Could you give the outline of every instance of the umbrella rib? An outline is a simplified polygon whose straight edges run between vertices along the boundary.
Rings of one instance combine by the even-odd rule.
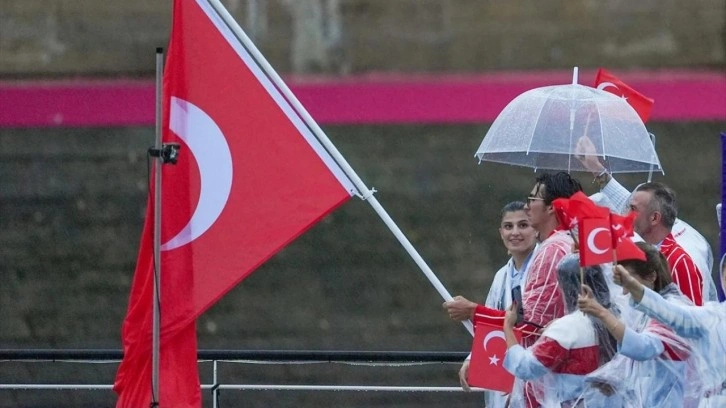
[[[531,136],[526,151],[526,155],[529,155],[531,147],[531,145],[534,139],[534,131],[537,127],[537,125],[540,119],[542,112],[547,101],[547,99],[544,99],[541,105],[537,114],[537,119],[534,125],[532,132],[532,138]],[[537,163],[534,163],[535,172],[537,168]]]
[[[595,106],[598,116],[598,120],[600,128],[600,133],[602,148],[602,155],[604,164],[602,165],[606,167],[607,170],[609,164],[606,159],[605,148],[605,142],[604,129],[602,117],[600,110],[600,108],[596,103]],[[608,169],[612,174],[612,168]]]

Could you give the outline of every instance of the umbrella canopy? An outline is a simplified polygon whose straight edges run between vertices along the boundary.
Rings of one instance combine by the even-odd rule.
[[[488,131],[475,155],[479,160],[491,161],[542,169],[572,171],[588,171],[575,156],[583,154],[578,148],[578,139],[588,138],[595,151],[587,151],[588,155],[595,154],[611,173],[662,171],[659,160],[646,128],[636,112],[625,100],[608,92],[577,84],[570,84],[536,88],[523,93],[510,102],[498,116]]]

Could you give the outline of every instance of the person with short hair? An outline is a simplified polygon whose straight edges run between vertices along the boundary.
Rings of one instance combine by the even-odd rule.
[[[670,201],[664,205],[669,225],[669,231],[673,239],[669,239],[664,248],[675,253],[668,262],[680,263],[673,279],[687,296],[697,304],[710,300],[717,300],[717,290],[711,273],[713,266],[713,255],[711,247],[707,240],[696,230],[690,225],[677,217],[677,207],[674,192],[670,190],[673,199],[662,197],[665,201]],[[578,159],[594,176],[593,183],[599,187],[600,193],[595,194],[603,198],[609,208],[616,213],[624,214],[632,209],[632,201],[639,188],[647,183],[642,184],[632,193],[617,181],[600,161],[595,147],[589,137],[583,136],[578,139],[576,150]],[[668,242],[675,242],[689,257],[691,261],[678,262],[681,252]],[[644,240],[655,245],[659,244],[666,236],[656,237]],[[691,288],[694,279],[700,280],[701,284],[700,288]],[[688,264],[693,264],[698,272],[697,277]]]
[[[703,279],[702,274],[691,258],[676,241],[671,231],[677,215],[676,193],[664,184],[657,182],[643,183],[635,189],[630,201],[630,210],[638,212],[633,224],[634,229],[645,241],[658,247],[668,261],[673,281],[687,297],[697,305],[703,305]]]
[[[532,226],[537,230],[541,243],[533,256],[532,263],[525,283],[522,297],[524,313],[524,320],[531,325],[541,328],[547,325],[551,321],[564,315],[565,309],[557,277],[557,266],[564,257],[573,251],[574,241],[568,230],[559,230],[559,222],[552,202],[559,198],[568,198],[577,192],[582,190],[580,183],[565,172],[552,173],[544,173],[536,178],[536,182],[528,196],[526,209]],[[524,337],[524,345],[530,345],[537,339]]]

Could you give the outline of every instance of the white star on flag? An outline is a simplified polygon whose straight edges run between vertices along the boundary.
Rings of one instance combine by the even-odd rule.
[[[495,355],[489,357],[490,363],[490,365],[498,365],[498,363],[500,359]]]
[[[573,217],[570,222],[570,228],[575,228],[573,227],[577,226],[578,222],[579,221],[577,217]]]

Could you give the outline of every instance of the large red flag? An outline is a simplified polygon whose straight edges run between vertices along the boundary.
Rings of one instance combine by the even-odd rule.
[[[609,92],[626,99],[636,112],[644,123],[648,121],[654,102],[654,100],[638,92],[613,75],[605,69],[600,68],[597,72],[595,82],[595,88]]]
[[[472,345],[471,358],[467,380],[470,385],[487,389],[509,393],[512,389],[514,381],[514,377],[503,367],[503,361],[507,351],[507,347],[503,331],[500,325],[494,325],[486,323],[477,323],[474,338]],[[519,343],[521,338],[521,334],[519,330],[514,331]]]
[[[255,59],[207,0],[175,0],[171,37],[164,75],[164,98],[163,141],[181,143],[177,165],[166,164],[162,169],[161,294],[161,316],[160,403],[162,407],[199,407],[201,403],[196,358],[195,319],[228,291],[279,250],[351,196],[355,188],[271,81]],[[113,388],[119,393],[118,408],[149,406],[151,390],[151,328],[153,273],[152,255],[153,200],[149,200],[149,206],[122,336],[124,355]]]

